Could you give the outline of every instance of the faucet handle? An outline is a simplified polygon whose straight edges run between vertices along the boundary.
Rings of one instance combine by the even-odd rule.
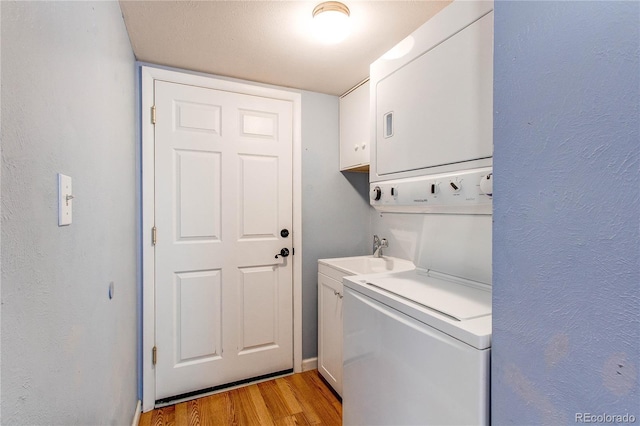
[[[388,240],[385,238],[383,238],[380,242],[380,247],[384,248],[388,248]]]

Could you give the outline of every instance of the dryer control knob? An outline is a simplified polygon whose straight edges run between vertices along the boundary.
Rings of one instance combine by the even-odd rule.
[[[376,201],[380,200],[381,196],[381,188],[378,186],[377,186],[372,189],[370,194],[371,200]]]
[[[489,196],[492,196],[492,173],[490,173],[486,175],[481,177],[480,182],[480,192]]]

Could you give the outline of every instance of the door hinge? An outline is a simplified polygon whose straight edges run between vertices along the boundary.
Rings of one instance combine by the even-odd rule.
[[[155,105],[151,107],[151,120],[152,124],[156,124],[156,109]]]
[[[155,365],[156,365],[157,361],[157,348],[155,345],[152,349],[152,364]]]
[[[154,226],[152,229],[152,245],[154,245],[154,247],[157,243],[157,228]]]

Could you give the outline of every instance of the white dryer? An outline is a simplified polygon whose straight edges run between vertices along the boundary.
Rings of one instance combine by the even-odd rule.
[[[493,1],[454,1],[415,31],[388,53],[398,53],[391,59],[387,53],[370,65],[370,133],[372,137],[370,175],[370,183],[446,172],[454,170],[491,167],[493,148]]]
[[[416,271],[344,277],[343,421],[344,425],[482,425],[489,422],[491,321],[491,215],[432,215],[425,222],[423,236],[434,242],[423,247]]]
[[[381,211],[397,211],[417,213],[491,214],[493,131],[493,1],[464,1],[458,0],[453,2],[433,17],[392,50],[407,47],[406,51],[394,58],[385,55],[370,65],[370,98],[371,144],[370,187],[371,205]]]

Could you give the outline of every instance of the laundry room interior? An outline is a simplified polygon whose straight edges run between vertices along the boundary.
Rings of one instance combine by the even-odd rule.
[[[0,1],[1,150],[0,415],[1,424],[180,424],[179,413],[198,408],[197,398],[225,398],[225,409],[203,408],[189,424],[320,424],[370,425],[634,423],[640,412],[640,2],[489,1],[120,1]],[[334,13],[352,25],[342,41],[319,42],[310,32],[317,17]]]

